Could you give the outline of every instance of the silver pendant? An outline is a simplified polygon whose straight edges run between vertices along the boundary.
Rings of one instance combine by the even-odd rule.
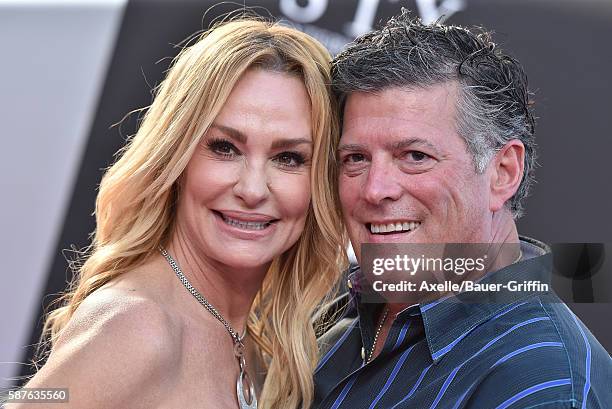
[[[240,373],[237,379],[237,396],[240,409],[257,409],[257,400],[254,385],[245,368],[246,366],[244,355],[244,346],[241,339],[236,339],[234,345],[234,353],[238,360],[240,369]],[[246,402],[244,385],[245,381],[248,385],[250,402]]]
[[[241,367],[240,373],[237,379],[237,393],[238,401],[240,409],[257,409],[257,400],[254,385],[250,377],[246,371]],[[250,403],[247,403],[245,396],[244,384],[245,380],[247,382],[249,390]]]

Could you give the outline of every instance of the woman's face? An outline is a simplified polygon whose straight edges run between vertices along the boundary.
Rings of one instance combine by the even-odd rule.
[[[310,201],[310,167],[312,156],[312,137],[310,101],[302,79],[288,74],[256,69],[250,69],[244,74],[231,93],[223,108],[199,144],[187,167],[183,178],[177,216],[178,227],[193,248],[211,261],[236,268],[255,268],[267,265],[273,258],[290,248],[297,240],[303,230]]]

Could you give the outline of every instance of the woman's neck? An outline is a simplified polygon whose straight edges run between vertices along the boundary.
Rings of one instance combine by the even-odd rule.
[[[229,323],[238,333],[242,333],[246,325],[249,312],[255,296],[260,288],[269,267],[270,263],[253,268],[236,268],[222,264],[210,258],[195,245],[195,241],[189,239],[177,229],[166,249],[179,265],[183,273],[192,285]]]

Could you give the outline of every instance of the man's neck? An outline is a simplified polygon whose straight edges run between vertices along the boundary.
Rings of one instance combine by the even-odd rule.
[[[516,225],[510,213],[506,208],[500,211],[493,213],[491,222],[492,230],[489,241],[490,244],[501,245],[519,244],[520,241]],[[515,246],[507,246],[492,266],[489,271],[497,271],[519,260],[520,258],[520,245]],[[412,300],[406,303],[389,303],[385,306],[389,309],[389,321],[392,322],[398,314],[413,305],[417,305],[424,302],[430,302],[440,298],[423,298]],[[465,279],[475,280],[483,276],[477,277],[472,276],[470,277],[465,277]],[[441,297],[446,296],[446,294],[442,294]]]

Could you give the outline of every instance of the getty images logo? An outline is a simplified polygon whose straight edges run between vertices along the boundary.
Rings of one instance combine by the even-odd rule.
[[[292,20],[299,23],[311,23],[322,17],[325,13],[328,7],[329,0],[308,0],[307,2],[296,0],[280,0],[280,9],[283,14]],[[419,14],[424,23],[428,24],[438,20],[443,22],[457,12],[465,9],[466,5],[466,0],[445,0],[441,1],[433,0],[415,0]],[[355,37],[372,30],[375,17],[381,0],[358,0],[356,11],[353,20],[344,26],[344,33],[349,36]],[[392,3],[400,3],[400,0],[382,0]]]

